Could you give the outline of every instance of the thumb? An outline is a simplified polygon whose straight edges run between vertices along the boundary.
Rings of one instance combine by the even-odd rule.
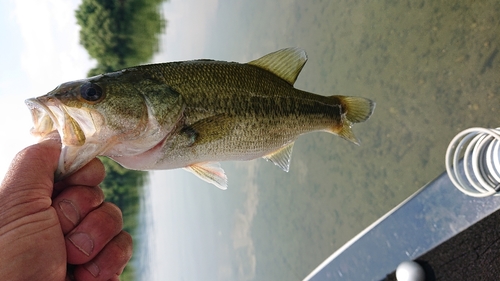
[[[12,162],[0,188],[0,198],[8,197],[12,198],[21,195],[24,197],[29,194],[38,198],[43,197],[51,197],[54,181],[54,174],[58,165],[58,161],[61,149],[61,143],[60,138],[56,131],[45,137],[43,141],[34,145],[28,147],[24,149],[16,155]],[[33,199],[30,195],[26,200]],[[28,190],[28,194],[24,193]]]

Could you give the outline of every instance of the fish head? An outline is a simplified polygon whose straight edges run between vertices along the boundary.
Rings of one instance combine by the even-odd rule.
[[[115,154],[129,154],[138,153],[139,149],[147,149],[157,143],[151,141],[144,146],[130,147],[127,143],[136,141],[149,130],[158,131],[160,126],[150,115],[151,111],[144,95],[135,85],[138,79],[145,80],[138,77],[121,71],[75,81],[63,83],[47,94],[39,97],[29,99],[25,101],[31,113],[34,126],[31,130],[32,135],[41,138],[56,130],[61,137],[62,147],[56,179],[60,179],[79,169],[98,155],[105,155],[111,150]]]
[[[132,132],[137,131],[147,120],[147,108],[142,94],[135,87],[131,86],[122,79],[109,75],[101,75],[90,78],[63,83],[46,95],[25,100],[31,112],[34,125],[31,131],[32,135],[42,138],[49,133],[55,130],[59,132],[63,145],[74,146],[81,146],[85,144],[88,138],[103,141],[109,139],[111,135],[128,135]]]

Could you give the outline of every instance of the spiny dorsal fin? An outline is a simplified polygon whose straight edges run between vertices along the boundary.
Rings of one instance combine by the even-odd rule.
[[[262,57],[256,60],[248,62],[248,64],[256,66],[266,70],[278,76],[286,81],[292,85],[294,84],[299,74],[307,60],[307,56],[304,50],[297,48],[286,48],[269,54]]]
[[[294,142],[291,143],[269,154],[264,156],[263,158],[272,162],[276,165],[283,169],[286,172],[290,171],[289,170],[290,163]]]
[[[227,190],[227,177],[224,171],[221,167],[219,162],[205,162],[201,163],[193,164],[184,168],[186,170],[191,172],[203,180],[214,185],[223,190]]]

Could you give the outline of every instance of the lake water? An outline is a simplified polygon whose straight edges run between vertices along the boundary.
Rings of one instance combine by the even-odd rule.
[[[361,142],[360,147],[328,133],[313,133],[300,137],[295,144],[289,173],[285,173],[271,163],[261,159],[247,162],[230,162],[222,164],[229,179],[229,190],[222,191],[181,170],[152,173],[147,187],[140,238],[140,246],[135,259],[142,280],[301,280],[319,264],[351,238],[425,184],[444,172],[444,157],[447,145],[458,132],[469,127],[497,127],[500,104],[500,56],[493,56],[500,47],[500,1],[342,1],[326,0],[304,1],[285,0],[270,1],[219,0],[215,20],[207,28],[207,40],[202,57],[245,62],[285,47],[296,46],[307,50],[309,59],[295,84],[297,88],[323,95],[347,95],[367,97],[376,101],[377,107],[371,119],[352,128]]]

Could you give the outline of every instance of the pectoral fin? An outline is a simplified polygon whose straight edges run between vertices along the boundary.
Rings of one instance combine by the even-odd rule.
[[[227,190],[227,177],[223,169],[221,168],[220,163],[216,162],[206,162],[204,163],[200,163],[194,164],[184,168],[186,170],[193,173],[201,179],[209,183],[213,184],[219,188],[223,190]]]
[[[263,158],[272,162],[276,165],[278,166],[286,172],[290,171],[289,170],[289,169],[294,142],[293,142],[276,151],[269,154],[263,157]]]
[[[213,116],[209,117],[196,122],[182,129],[181,132],[188,140],[188,146],[198,145],[216,140],[229,135],[237,122],[232,118],[223,114]]]

